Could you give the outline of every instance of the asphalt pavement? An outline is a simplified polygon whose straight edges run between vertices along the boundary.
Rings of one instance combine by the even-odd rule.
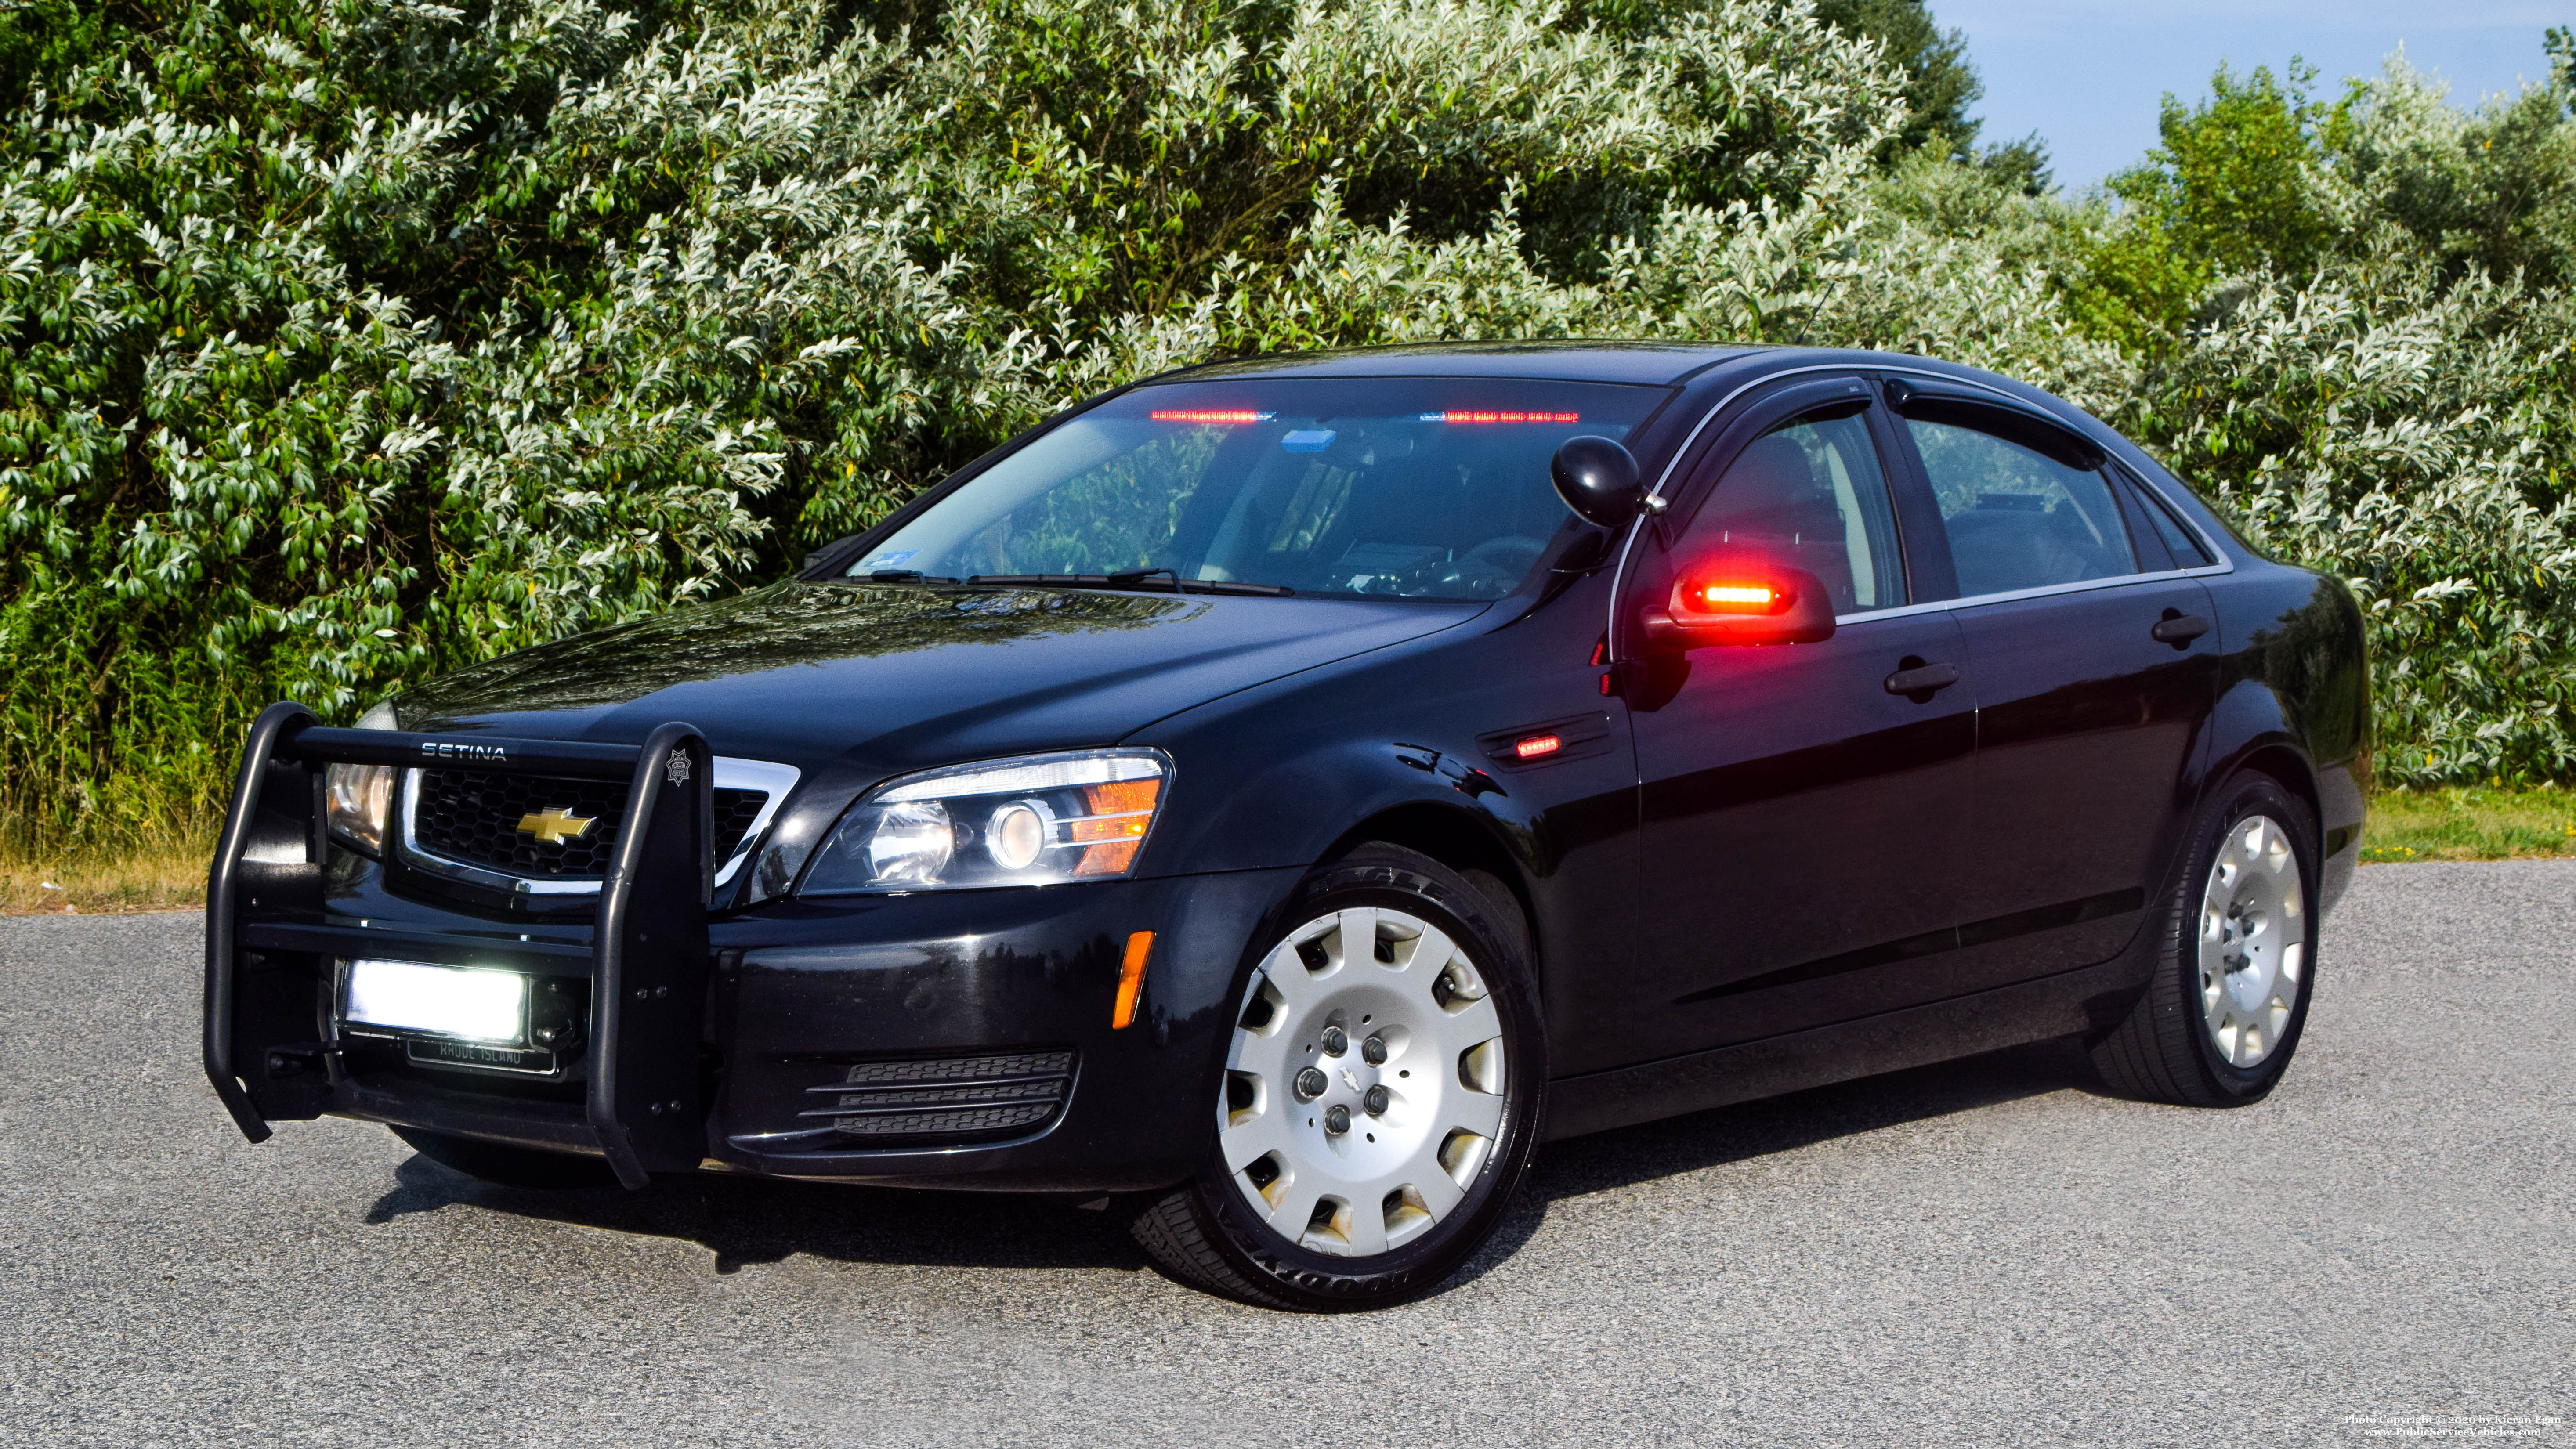
[[[417,1157],[381,1127],[336,1121],[288,1126],[258,1147],[234,1133],[198,1071],[199,916],[0,919],[0,1443],[59,1445],[1083,1445],[1918,1444],[2295,1445],[2457,1441],[2576,1444],[2576,861],[2369,868],[2329,926],[2308,1035],[2283,1089],[2255,1108],[2209,1113],[2110,1098],[2071,1042],[2046,1044],[1550,1146],[1510,1227],[1461,1279],[1425,1302],[1359,1317],[1282,1316],[1207,1298],[1157,1275],[1109,1215],[1023,1199],[699,1178],[555,1197],[484,1188]]]

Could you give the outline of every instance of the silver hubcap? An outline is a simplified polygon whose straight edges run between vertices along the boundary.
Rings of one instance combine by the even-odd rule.
[[[2206,885],[2201,916],[2198,964],[2201,1002],[2209,1037],[2221,1056],[2238,1068],[2256,1065],[2275,1051],[2296,1005],[2304,968],[2305,921],[2300,867],[2290,835],[2275,821],[2259,814],[2237,822],[2223,842]]]
[[[1378,1254],[1417,1238],[1456,1208],[1490,1156],[1508,1108],[1505,1045],[1487,986],[1465,951],[1430,923],[1394,909],[1357,908],[1314,919],[1296,928],[1262,960],[1239,1007],[1218,1114],[1223,1158],[1250,1209],[1274,1230],[1311,1251],[1354,1258]]]

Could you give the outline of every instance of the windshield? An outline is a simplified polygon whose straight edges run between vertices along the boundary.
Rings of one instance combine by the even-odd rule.
[[[1173,583],[1280,586],[1304,593],[1485,600],[1510,593],[1537,563],[1551,535],[1573,517],[1553,491],[1548,461],[1565,439],[1586,433],[1621,440],[1668,395],[1664,388],[1511,379],[1380,378],[1185,382],[1139,388],[1057,427],[967,483],[875,546],[848,570],[855,578],[892,570],[951,579],[1169,572]]]

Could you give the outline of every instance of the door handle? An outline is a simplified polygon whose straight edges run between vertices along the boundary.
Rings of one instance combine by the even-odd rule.
[[[1946,663],[1932,663],[1902,669],[1886,677],[1883,687],[1890,695],[1920,695],[1927,698],[1933,692],[1953,684],[1960,678],[1957,665]]]
[[[2209,631],[2212,625],[2205,616],[2185,615],[2169,608],[2163,618],[2151,627],[2151,635],[2155,640],[2173,645],[2178,649],[2187,647],[2191,642]]]

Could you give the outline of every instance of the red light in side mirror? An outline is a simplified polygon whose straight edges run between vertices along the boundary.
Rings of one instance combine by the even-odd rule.
[[[1795,599],[1790,592],[1769,582],[1729,581],[1694,582],[1688,595],[1701,611],[1734,614],[1776,614],[1786,609]]]
[[[1562,748],[1562,739],[1553,733],[1525,737],[1515,742],[1514,749],[1517,758],[1524,760],[1539,758],[1556,752]]]
[[[1700,559],[1676,578],[1666,608],[1645,608],[1642,620],[1649,647],[1689,650],[1722,645],[1769,645],[1814,642],[1830,638],[1835,629],[1831,595],[1816,575],[1750,551]]]

